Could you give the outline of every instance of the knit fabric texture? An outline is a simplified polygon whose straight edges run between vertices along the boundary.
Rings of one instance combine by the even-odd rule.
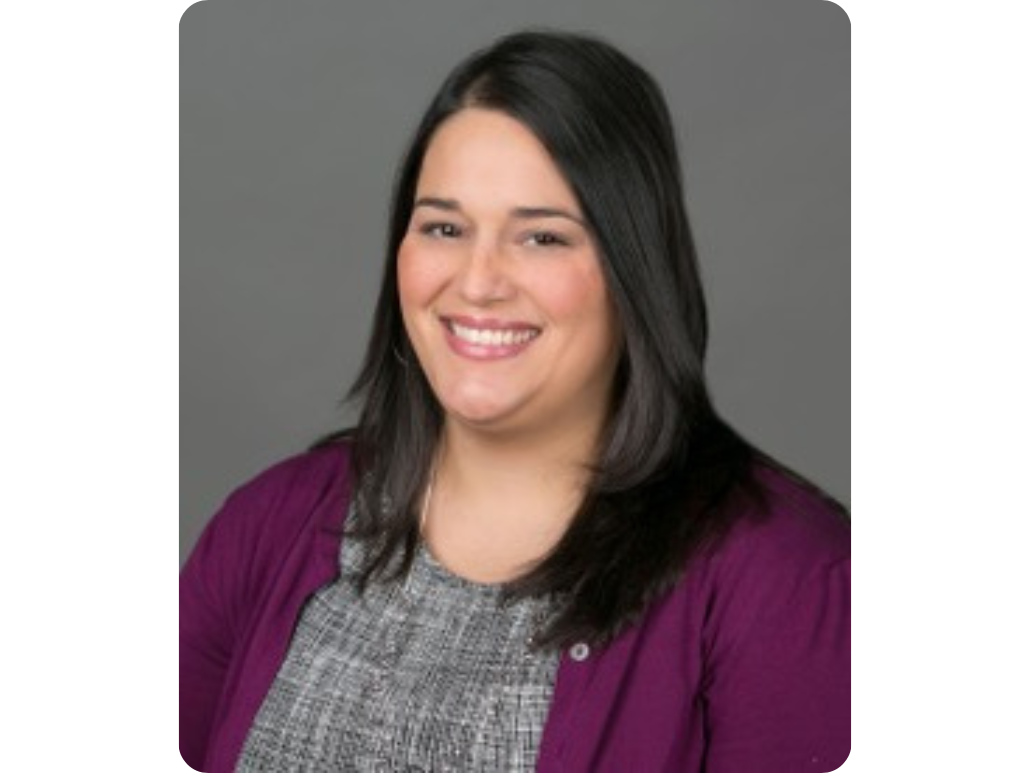
[[[450,573],[421,545],[409,574],[402,583],[373,583],[361,596],[353,579],[364,549],[363,542],[348,538],[342,542],[340,579],[314,594],[304,608],[285,659],[249,733],[237,766],[238,773],[309,771],[535,771],[542,731],[549,711],[559,659],[558,653],[533,650],[528,643],[549,608],[540,598],[502,604],[502,586],[473,583]]]

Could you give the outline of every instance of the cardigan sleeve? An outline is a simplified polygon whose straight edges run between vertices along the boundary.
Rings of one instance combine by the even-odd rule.
[[[215,712],[229,665],[232,648],[231,626],[222,613],[222,590],[216,557],[222,531],[217,515],[203,533],[179,576],[179,673],[180,683],[179,710],[179,746],[182,759],[195,770],[203,770],[205,752]]]
[[[850,559],[848,531],[840,522],[820,512],[820,529],[811,529],[811,522],[789,534],[767,534],[743,543],[724,571],[713,605],[713,631],[710,636],[705,694],[707,743],[705,773],[825,773],[841,766],[850,753]]]
[[[259,479],[234,492],[207,525],[180,574],[179,597],[180,755],[192,768],[202,771],[209,739],[247,605],[248,545],[253,539],[248,523],[258,516],[263,508],[263,481]]]
[[[267,586],[273,582],[280,565],[319,497],[329,488],[341,464],[340,451],[311,452],[277,464],[234,492],[207,525],[179,575],[180,755],[193,769],[203,770],[219,709],[235,657]]]

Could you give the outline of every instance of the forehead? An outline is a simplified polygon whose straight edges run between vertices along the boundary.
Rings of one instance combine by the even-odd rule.
[[[547,205],[564,207],[578,211],[575,196],[555,163],[541,142],[524,124],[502,112],[479,108],[466,108],[456,113],[441,124],[431,139],[424,156],[417,188],[417,196],[438,196],[455,199],[464,203],[491,202],[504,206]]]

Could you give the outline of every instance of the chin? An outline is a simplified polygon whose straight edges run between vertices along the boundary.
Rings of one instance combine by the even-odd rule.
[[[515,405],[499,404],[496,400],[486,401],[463,401],[453,401],[444,405],[447,415],[467,426],[483,429],[499,428],[510,418],[515,411]]]
[[[467,382],[459,385],[458,389],[444,390],[438,397],[447,414],[470,424],[487,424],[502,420],[516,410],[519,401],[505,398],[503,392],[507,391],[497,385]],[[508,398],[512,397],[509,393]]]
[[[508,414],[507,412],[493,409],[484,409],[456,408],[447,410],[448,415],[468,426],[484,429],[495,427],[503,423]]]

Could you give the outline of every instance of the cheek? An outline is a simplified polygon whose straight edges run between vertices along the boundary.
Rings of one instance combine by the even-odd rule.
[[[397,274],[398,292],[403,310],[406,315],[414,311],[434,297],[442,282],[439,271],[433,270],[433,261],[427,260],[425,255],[420,250],[403,241],[397,255]]]
[[[613,317],[603,278],[596,270],[570,270],[559,276],[553,276],[538,285],[538,296],[547,307],[548,314],[553,320],[580,325],[587,331],[607,334],[612,326]]]

